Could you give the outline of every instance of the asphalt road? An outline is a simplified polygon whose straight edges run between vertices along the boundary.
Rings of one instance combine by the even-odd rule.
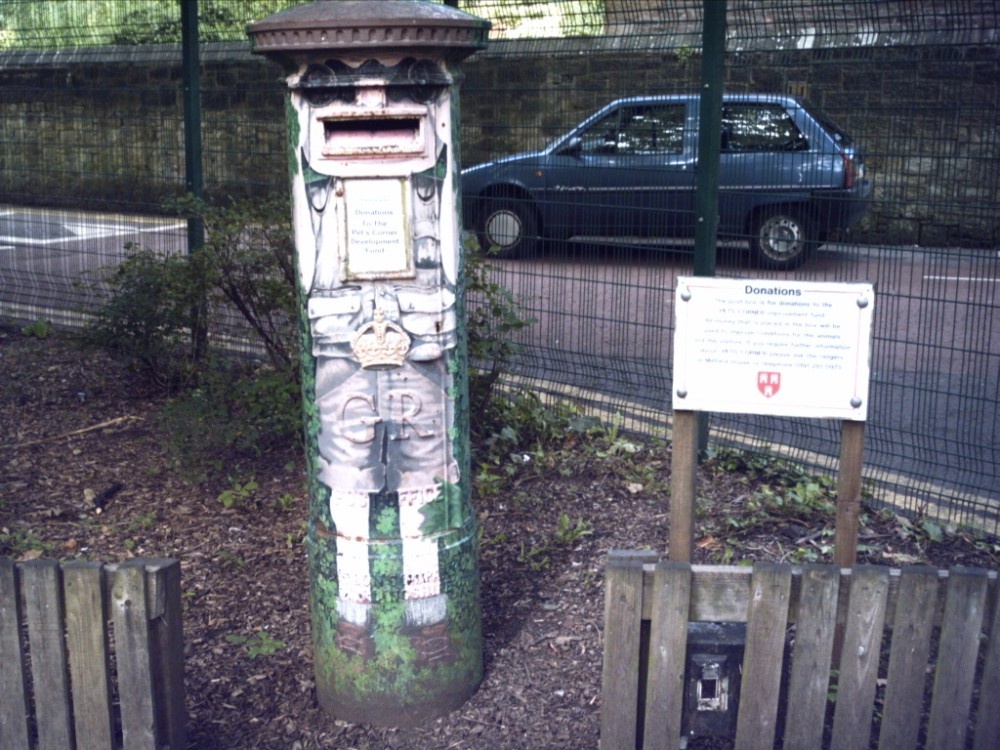
[[[876,291],[869,414],[866,428],[865,461],[880,481],[900,475],[902,485],[938,504],[982,503],[1000,508],[1000,487],[997,482],[1000,435],[1000,254],[995,250],[928,249],[836,244],[823,247],[806,266],[793,273],[758,273],[748,268],[745,250],[728,246],[720,247],[717,275],[754,278],[874,282]],[[669,412],[672,367],[673,295],[678,275],[691,275],[691,254],[683,249],[619,247],[576,242],[530,259],[494,261],[495,279],[510,287],[536,322],[521,334],[520,374],[561,383],[623,403]],[[176,219],[0,207],[0,314],[28,321],[43,319],[72,324],[99,297],[77,283],[95,271],[119,263],[132,244],[167,252],[185,252],[186,224]],[[822,456],[837,456],[840,426],[829,421],[712,414],[714,432],[737,443],[744,437],[778,447],[787,445]]]
[[[125,258],[129,247],[138,245],[162,252],[180,252],[186,247],[187,223],[179,219],[45,209],[29,209],[0,206],[0,314],[13,316],[23,320],[48,320],[70,325],[79,321],[81,312],[97,301],[97,294],[88,293],[85,285],[96,280],[95,273],[118,264]]]

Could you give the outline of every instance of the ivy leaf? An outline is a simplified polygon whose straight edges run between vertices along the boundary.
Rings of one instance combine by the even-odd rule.
[[[458,528],[462,526],[465,520],[465,512],[460,485],[439,480],[441,489],[440,493],[434,500],[422,507],[420,511],[424,518],[420,528],[421,533],[429,535],[448,529]]]
[[[940,525],[929,519],[921,519],[920,526],[931,542],[941,542],[944,536]]]

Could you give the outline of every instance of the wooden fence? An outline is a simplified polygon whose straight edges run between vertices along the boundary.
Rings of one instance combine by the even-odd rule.
[[[996,571],[963,568],[946,571],[917,566],[899,570],[875,566],[838,567],[756,564],[753,569],[657,561],[654,553],[612,552],[608,561],[605,608],[605,647],[602,688],[601,750],[677,749],[682,741],[689,622],[746,623],[734,748],[738,750],[815,749],[911,748],[996,750],[1000,745],[1000,611]]]
[[[0,557],[0,748],[7,750],[116,750],[182,750],[185,740],[183,652],[179,561],[163,559],[138,559],[114,566],[94,562],[38,560],[18,563]]]

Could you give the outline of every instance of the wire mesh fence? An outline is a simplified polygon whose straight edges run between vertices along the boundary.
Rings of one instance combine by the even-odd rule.
[[[877,301],[865,459],[867,484],[875,500],[998,531],[1000,491],[997,487],[1000,336],[997,318],[1000,174],[1000,16],[994,2],[807,2],[728,0],[723,77],[727,93],[800,97],[747,112],[746,101],[729,103],[720,149],[718,276],[875,282]],[[515,291],[536,323],[522,333],[512,380],[577,400],[634,430],[669,436],[675,278],[691,274],[698,122],[697,96],[704,67],[702,1],[607,0],[542,2],[460,1],[460,9],[492,19],[491,45],[465,63],[462,91],[462,162],[468,167],[525,152],[541,153],[610,102],[627,97],[672,96],[672,109],[616,109],[614,137],[587,142],[585,129],[547,164],[545,179],[531,188],[465,195],[467,227],[484,231],[478,198],[490,197],[501,239],[511,218],[526,222],[532,253],[492,260],[497,278]],[[0,18],[0,315],[28,322],[42,318],[70,324],[100,298],[78,282],[81,273],[119,262],[129,245],[185,253],[187,225],[163,206],[185,189],[179,3],[128,0],[61,2],[7,1]],[[287,190],[283,88],[277,67],[249,53],[244,26],[290,3],[265,0],[200,0],[203,163],[207,198],[263,196]],[[717,414],[710,417],[712,442],[777,453],[828,470],[836,465],[840,425],[828,421]],[[863,218],[848,223],[820,208],[816,193],[836,189],[840,208],[861,181],[871,187]],[[796,246],[796,232],[808,254],[803,262],[777,263]]]

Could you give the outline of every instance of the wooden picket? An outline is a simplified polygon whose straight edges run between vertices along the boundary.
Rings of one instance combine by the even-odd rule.
[[[13,750],[70,750],[88,748],[115,750],[181,750],[185,743],[184,693],[179,561],[166,559],[137,559],[118,565],[40,560],[17,563],[0,557],[0,747]]]
[[[601,749],[606,750],[664,750],[682,747],[688,622],[737,622],[746,624],[739,707],[733,739],[736,750],[783,748],[868,748],[877,743],[878,750],[964,748],[970,740],[976,750],[1000,747],[1000,715],[993,702],[1000,689],[1000,613],[997,572],[966,568],[944,571],[920,565],[899,570],[861,564],[850,569],[819,565],[798,567],[760,563],[753,567],[705,566],[659,561],[653,552],[611,552],[608,562],[605,607],[605,651],[602,684]],[[827,727],[827,708],[833,694],[832,727]],[[888,653],[882,653],[885,634],[890,634]],[[925,716],[925,693],[930,690],[930,707]],[[874,738],[876,706],[881,712]],[[649,663],[640,665],[640,654],[647,653]]]

